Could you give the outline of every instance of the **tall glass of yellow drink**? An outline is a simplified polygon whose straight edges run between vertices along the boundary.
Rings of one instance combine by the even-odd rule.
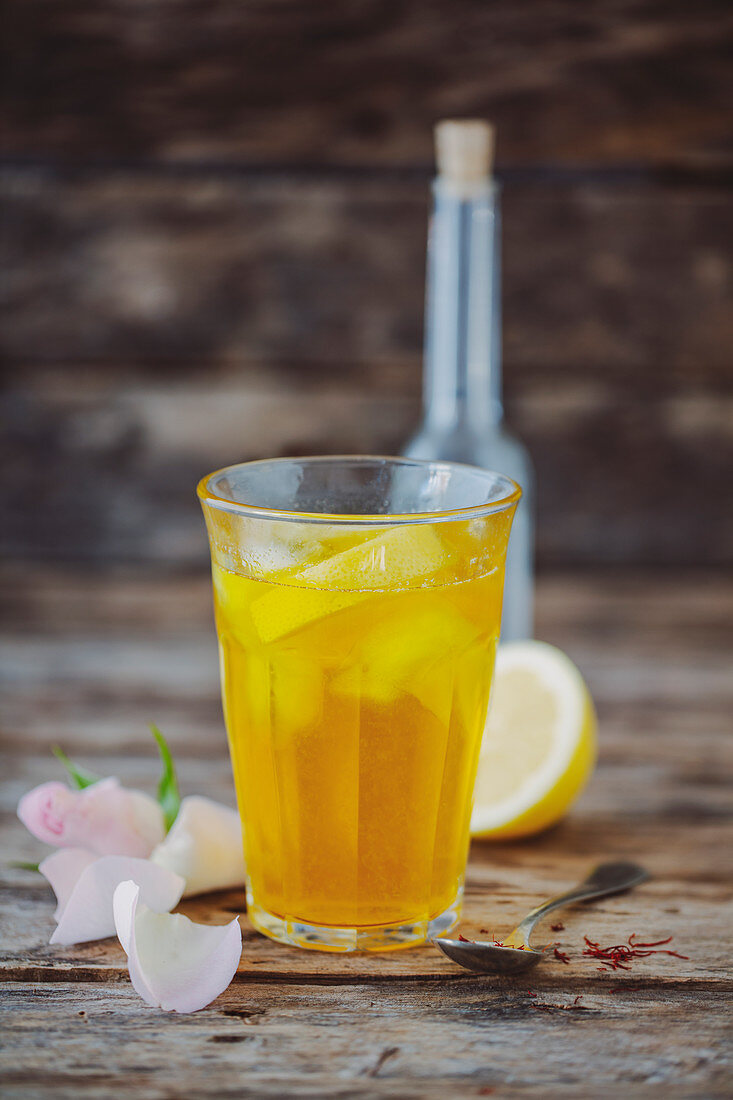
[[[472,793],[499,632],[506,547],[520,488],[505,476],[457,464],[366,457],[267,460],[230,467],[203,478],[198,488],[210,539],[224,710],[243,832],[248,875],[248,913],[256,928],[280,942],[329,950],[383,950],[418,943],[451,927],[459,916],[468,845]]]

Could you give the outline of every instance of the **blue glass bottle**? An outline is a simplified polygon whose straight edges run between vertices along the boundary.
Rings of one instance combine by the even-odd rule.
[[[533,527],[534,475],[528,452],[519,440],[508,431],[503,420],[501,374],[500,200],[498,186],[491,176],[493,128],[479,120],[441,122],[435,129],[439,173],[433,183],[433,210],[429,237],[425,329],[424,378],[424,414],[422,423],[402,452],[409,457],[462,461],[510,475],[521,485],[524,494],[514,521],[508,552],[501,640],[531,638],[533,631]]]

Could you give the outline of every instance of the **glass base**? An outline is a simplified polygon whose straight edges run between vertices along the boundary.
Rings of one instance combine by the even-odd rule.
[[[347,928],[308,924],[297,920],[281,918],[260,907],[248,893],[247,900],[247,913],[254,927],[262,934],[280,943],[308,949],[335,952],[382,952],[416,946],[449,931],[457,924],[460,917],[463,890],[461,889],[454,902],[440,914],[429,920],[355,928]]]

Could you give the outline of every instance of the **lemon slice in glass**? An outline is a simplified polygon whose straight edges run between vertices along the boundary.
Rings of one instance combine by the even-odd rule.
[[[271,590],[253,602],[251,608],[252,619],[262,641],[267,644],[319,620],[378,594],[380,590],[404,587],[437,571],[445,560],[445,548],[431,527],[406,525],[392,528],[292,574],[284,573],[268,578],[281,583],[283,587]]]
[[[499,645],[490,706],[481,747],[470,832],[476,837],[509,838],[533,834],[560,820],[588,780],[596,758],[596,718],[590,694],[576,666],[559,649],[537,640]]]

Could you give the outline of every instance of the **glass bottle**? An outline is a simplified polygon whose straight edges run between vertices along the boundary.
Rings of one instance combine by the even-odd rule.
[[[402,452],[409,457],[466,462],[509,475],[521,485],[523,493],[512,531],[508,551],[501,638],[504,642],[533,636],[533,542],[534,474],[527,450],[507,429],[503,421],[501,371],[500,203],[498,186],[492,178],[493,128],[481,120],[439,122],[436,131],[438,174],[433,184],[434,203],[429,238],[425,319],[424,406],[423,421]]]

